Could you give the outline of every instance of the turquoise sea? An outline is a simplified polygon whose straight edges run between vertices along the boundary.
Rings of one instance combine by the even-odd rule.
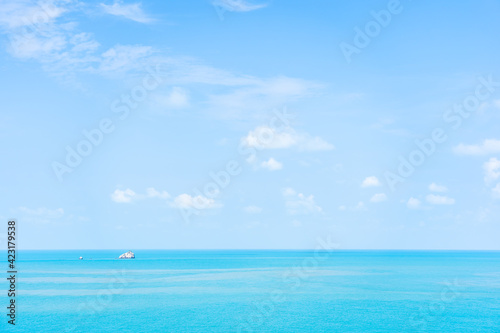
[[[7,281],[3,279],[0,299],[2,311],[1,331],[12,332],[500,332],[500,252],[464,251],[337,251],[328,252],[300,251],[179,251],[135,250],[136,259],[124,260],[114,259],[128,249],[110,251],[21,251],[18,255],[17,271],[16,326],[7,325]]]

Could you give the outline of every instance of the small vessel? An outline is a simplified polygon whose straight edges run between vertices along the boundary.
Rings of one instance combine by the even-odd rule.
[[[79,260],[83,260],[83,256],[82,258],[80,255]]]

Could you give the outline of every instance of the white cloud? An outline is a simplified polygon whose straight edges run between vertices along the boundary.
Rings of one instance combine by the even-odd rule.
[[[403,136],[408,137],[411,133],[406,129],[395,127],[396,123],[395,119],[389,118],[383,118],[385,119],[380,119],[375,123],[371,125],[371,129],[372,128],[379,131],[393,135],[399,136]]]
[[[116,45],[107,50],[100,49],[100,45],[90,33],[79,31],[80,27],[85,27],[78,20],[85,9],[78,1],[58,0],[41,1],[39,6],[22,0],[3,0],[0,9],[0,32],[6,35],[7,47],[12,56],[26,60],[33,59],[39,62],[45,70],[67,84],[85,89],[76,73],[89,73],[123,78],[123,73],[141,75],[147,67],[159,65],[162,69],[161,77],[165,84],[172,87],[190,84],[202,84],[221,87],[226,89],[210,89],[206,103],[208,112],[214,116],[226,118],[230,117],[255,118],[260,113],[297,99],[309,96],[323,85],[316,82],[282,76],[267,78],[261,78],[238,74],[205,65],[198,60],[191,57],[169,57],[148,46],[140,45]],[[144,14],[139,3],[126,4],[120,1],[101,5],[100,9],[111,14],[129,18],[139,22],[149,22],[152,20]],[[189,96],[187,92],[177,87],[158,101],[169,107],[179,108],[189,106]],[[228,11],[247,11],[261,8],[265,5],[254,5],[244,1],[223,1]],[[299,147],[304,150],[331,149],[331,145],[318,138],[312,138]],[[48,12],[47,18],[33,25],[28,21],[38,17],[43,17],[44,12]],[[49,9],[43,9],[44,3],[51,4]],[[156,94],[147,103],[153,103]],[[30,25],[27,31],[20,29]]]
[[[221,206],[215,202],[215,200],[206,197],[201,195],[196,196],[192,196],[188,194],[181,194],[174,199],[172,206],[179,208],[185,209],[192,208],[200,210],[205,209],[209,209]]]
[[[133,201],[149,199],[157,198],[166,200],[170,198],[169,192],[163,191],[159,191],[152,187],[146,189],[146,194],[137,193],[131,189],[127,188],[126,190],[121,190],[117,189],[111,194],[111,198],[114,202],[121,203],[129,203]]]
[[[133,21],[141,23],[150,23],[155,21],[143,12],[141,3],[124,4],[120,1],[116,1],[113,5],[106,5],[101,3],[100,5],[104,12],[111,15],[124,17]]]
[[[421,201],[415,198],[411,197],[406,204],[409,209],[418,209],[420,207],[421,203]]]
[[[215,6],[220,7],[228,11],[235,12],[247,12],[263,8],[267,6],[267,4],[252,4],[246,1],[242,0],[216,0],[211,3]]]
[[[25,60],[32,59],[38,61],[45,70],[67,85],[86,90],[76,73],[89,73],[123,78],[123,73],[140,75],[146,68],[159,65],[163,71],[160,75],[164,84],[175,88],[164,96],[156,98],[160,105],[175,108],[189,107],[189,96],[187,92],[178,87],[190,84],[202,84],[221,87],[227,89],[210,89],[205,104],[210,115],[226,118],[255,118],[261,113],[293,100],[309,96],[323,85],[310,81],[282,76],[267,78],[261,78],[238,74],[205,65],[198,60],[191,57],[170,57],[155,51],[152,47],[143,45],[118,45],[102,50],[92,34],[77,30],[83,26],[77,21],[83,8],[78,2],[63,0],[46,1],[55,5],[50,8],[48,18],[36,23],[32,28],[29,20],[44,12],[43,5],[34,5],[22,0],[3,0],[0,9],[0,33],[6,34],[7,48],[12,56]],[[121,1],[111,4],[102,4],[101,9],[112,14],[130,18],[142,22],[151,21],[141,10],[140,3],[125,4]],[[310,137],[297,148],[304,150],[318,150],[333,149],[331,145],[316,137]],[[238,1],[229,1],[224,4],[236,11],[246,11],[255,9],[264,5],[250,5],[246,2]],[[150,96],[149,103],[153,103],[158,92]],[[27,30],[20,29],[27,25],[31,28]],[[25,15],[28,23],[23,22]],[[77,15],[68,15],[76,11]]]
[[[218,93],[214,93],[209,96],[208,104],[212,113],[224,118],[234,118],[238,119],[250,117],[254,119],[263,113],[268,114],[269,110],[277,108],[293,100],[297,100],[311,96],[324,86],[318,83],[297,78],[283,77],[260,78],[245,76],[238,76],[218,70],[200,70],[196,78],[205,76],[204,80],[211,79],[210,83],[215,82],[214,79],[229,85],[234,86],[234,89]]]
[[[387,200],[387,197],[385,193],[377,193],[379,194],[375,194],[370,200],[370,202],[377,203],[382,202]]]
[[[285,196],[293,196],[297,193],[296,192],[293,188],[287,187],[282,190],[282,194]]]
[[[64,211],[62,208],[54,209],[48,209],[44,207],[39,208],[35,209],[31,209],[26,207],[19,207],[19,210],[27,214],[28,215],[34,216],[42,218],[50,218],[48,219],[56,218],[60,218],[64,215]]]
[[[483,164],[483,168],[485,175],[484,179],[487,184],[488,184],[497,179],[500,177],[500,160],[499,160],[495,158],[489,158],[491,159]]]
[[[67,14],[79,8],[77,2],[67,1],[41,1],[36,3],[25,1],[7,1],[2,2],[0,9],[0,31],[8,38],[7,50],[14,57],[26,60],[31,59],[39,61],[44,69],[56,75],[61,76],[77,68],[88,71],[94,63],[98,62],[99,58],[92,54],[100,44],[93,39],[91,34],[77,31],[77,23],[67,19]]]
[[[19,34],[13,36],[10,41],[9,50],[12,55],[18,58],[29,59],[49,56],[64,49],[67,45],[67,39],[63,36],[58,34],[46,35],[43,39],[33,34],[27,34],[25,35]]]
[[[357,210],[357,211],[361,210],[365,210],[365,205],[361,200],[353,209],[353,210]]]
[[[102,53],[102,59],[100,63],[99,70],[103,72],[109,72],[129,70],[132,68],[136,68],[140,59],[143,59],[152,54],[152,48],[148,46],[134,45],[117,45]]]
[[[463,155],[486,155],[491,154],[500,153],[500,140],[492,139],[485,139],[482,144],[476,145],[470,145],[460,144],[452,149],[456,154]]]
[[[371,176],[366,178],[365,179],[360,186],[365,187],[374,187],[381,186],[381,184],[377,177],[373,176]]]
[[[426,196],[427,203],[428,202],[434,205],[452,205],[455,203],[455,199],[444,196],[430,194]]]
[[[246,137],[242,138],[242,144],[249,147],[253,147],[257,149],[282,149],[294,147],[301,151],[315,151],[330,150],[335,149],[333,145],[318,137],[313,137],[306,133],[298,133],[292,127],[287,127],[281,130],[278,130],[272,127],[265,125],[256,127],[253,131],[250,131]]]
[[[8,42],[7,49],[12,56],[25,60],[32,59],[37,61],[41,64],[43,69],[60,79],[65,83],[80,85],[76,80],[74,73],[81,72],[104,74],[117,71],[142,70],[145,66],[145,58],[150,56],[152,52],[151,47],[136,45],[118,45],[100,54],[98,52],[99,44],[90,33],[78,31],[79,24],[71,19],[68,14],[72,12],[81,11],[81,7],[75,1],[41,1],[35,5],[22,1],[7,1],[0,6],[0,32],[6,35]]]
[[[60,5],[64,1],[47,1],[35,3],[27,1],[19,0],[11,1],[3,0],[0,9],[0,27],[4,27],[8,29],[12,29],[22,27],[30,27],[35,28],[40,25],[45,24],[49,24],[62,15],[67,10]]]
[[[267,161],[265,161],[261,163],[261,167],[265,168],[272,171],[278,170],[282,169],[283,165],[279,162],[274,159],[275,158],[271,158]]]
[[[111,194],[111,198],[114,202],[121,203],[129,203],[136,197],[136,193],[132,190],[131,189],[121,190],[117,189]]]
[[[257,206],[248,206],[243,208],[244,211],[249,214],[257,214],[262,212],[262,208],[261,208]]]
[[[360,201],[361,202],[358,202],[356,206],[350,206],[342,205],[338,207],[338,210],[341,211],[361,211],[366,210],[366,208],[364,202]]]
[[[66,30],[55,24],[55,21],[67,11],[58,1],[52,2],[41,2],[37,4],[31,3],[24,1],[2,1],[0,8],[0,24],[1,32],[5,33],[9,38],[8,50],[13,56],[26,59],[35,58],[44,58],[60,51],[66,47],[68,43]]]
[[[433,192],[447,192],[448,190],[446,186],[439,185],[435,183],[431,183],[429,186],[429,190]]]
[[[155,198],[166,199],[170,198],[170,195],[165,191],[158,191],[154,188],[147,188],[146,191],[146,196],[150,198]]]
[[[18,209],[21,214],[24,214],[21,217],[23,221],[43,224],[54,223],[63,217],[65,212],[62,208],[50,209],[43,207],[32,209],[25,207],[19,207]],[[69,216],[70,219],[72,216]]]
[[[282,191],[285,198],[285,204],[287,209],[287,213],[291,215],[295,215],[321,213],[323,209],[315,203],[313,195],[306,196],[301,193],[297,193],[294,189],[288,188]]]
[[[186,89],[179,87],[173,87],[168,93],[164,94],[155,94],[153,98],[153,102],[156,107],[170,109],[179,109],[188,107],[190,104],[188,91]]]
[[[495,199],[500,199],[500,183],[498,183],[495,188],[492,189],[492,194]]]

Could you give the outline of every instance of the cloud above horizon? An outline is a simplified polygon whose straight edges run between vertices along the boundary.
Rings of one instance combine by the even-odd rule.
[[[484,178],[485,184],[489,184],[500,177],[500,161],[496,158],[490,158],[488,161],[483,164]]]
[[[117,189],[111,194],[111,198],[113,202],[120,203],[130,203],[136,195],[136,193],[132,190],[127,188],[126,190],[121,190]]]
[[[61,219],[65,215],[64,208],[50,209],[45,207],[41,207],[34,209],[29,208],[24,206],[22,206],[17,209],[19,213],[23,214],[22,219],[23,221],[36,223],[43,224],[47,224]]]
[[[314,196],[312,195],[307,196],[302,193],[298,193],[292,188],[286,188],[281,191],[285,200],[285,204],[288,215],[304,215],[322,213],[322,208],[315,203]]]
[[[140,23],[151,23],[156,21],[144,13],[142,9],[142,3],[123,4],[123,1],[115,1],[112,5],[108,5],[101,3],[100,6],[105,13],[115,16],[119,16]]]
[[[406,204],[409,209],[416,209],[420,208],[421,202],[421,201],[416,198],[412,197],[407,201],[407,203]]]
[[[474,156],[493,154],[500,153],[500,140],[492,139],[485,139],[481,144],[477,145],[470,145],[460,144],[453,148],[454,153],[460,155],[476,155]]]
[[[146,194],[139,194],[132,190],[133,189],[128,188],[124,190],[116,189],[111,195],[111,200],[117,203],[131,203],[132,201],[148,199],[149,198],[157,198],[165,200],[171,198],[167,191],[159,191],[152,187],[146,189]]]
[[[262,212],[262,208],[257,206],[251,205],[252,206],[247,206],[243,208],[244,212],[248,214],[257,214]]]
[[[381,183],[377,177],[373,176],[368,176],[370,177],[365,178],[360,186],[364,188],[369,187],[376,187],[381,186]]]
[[[431,194],[430,194],[426,196],[426,198],[427,202],[433,205],[451,205],[455,204],[455,199],[447,197],[448,196],[443,196]]]
[[[260,164],[261,166],[262,167],[271,171],[281,170],[283,166],[283,164],[277,161],[273,158],[269,158],[269,160],[265,161],[264,161]]]
[[[243,0],[216,0],[212,2],[214,6],[222,8],[228,11],[235,12],[248,12],[267,7],[267,4],[253,4]]]
[[[249,132],[247,136],[243,137],[241,141],[244,146],[251,147],[261,150],[266,149],[285,149],[294,147],[301,151],[323,151],[332,150],[336,147],[317,136],[314,137],[304,132],[298,132],[289,126],[282,129],[277,129],[266,125],[262,125]]]
[[[387,197],[385,193],[377,193],[371,197],[370,202],[375,203],[379,203],[387,200]]]
[[[493,198],[498,199],[500,199],[500,183],[498,183],[492,190],[492,194]]]
[[[177,196],[171,204],[173,207],[183,209],[193,209],[200,210],[216,208],[220,207],[221,205],[217,203],[214,199],[208,198],[202,195],[194,196],[187,194],[182,194]]]
[[[448,190],[446,186],[439,185],[435,183],[431,183],[429,186],[429,190],[433,192],[447,192]]]

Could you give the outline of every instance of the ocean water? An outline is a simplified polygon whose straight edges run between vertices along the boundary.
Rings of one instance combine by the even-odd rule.
[[[296,251],[171,251],[136,250],[134,260],[115,260],[125,250],[107,251],[21,251],[18,255],[18,277],[15,328],[7,324],[7,282],[3,279],[0,299],[2,311],[0,331],[11,332],[500,332],[500,252],[428,251],[335,251],[330,252]]]

